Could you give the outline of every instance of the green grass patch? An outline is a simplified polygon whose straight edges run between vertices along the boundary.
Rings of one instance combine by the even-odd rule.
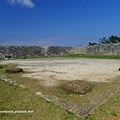
[[[91,113],[89,118],[93,120],[96,119],[97,120],[97,118],[100,118],[100,120],[119,120],[120,118],[120,90],[116,93],[103,104],[101,105]]]
[[[4,58],[0,58],[0,62],[2,60],[4,60]]]
[[[22,77],[20,76],[26,73],[26,72],[19,73],[13,74],[9,74],[5,73],[5,69],[11,66],[17,66],[12,64],[10,65],[4,65],[2,69],[0,69],[0,75],[6,76],[12,80],[16,80],[16,84],[23,85],[27,88],[24,89],[7,82],[0,80],[0,111],[21,111],[30,110],[30,111],[34,110],[34,112],[32,113],[17,113],[15,114],[11,113],[5,114],[7,113],[0,113],[0,120],[22,120],[20,119],[27,120],[99,120],[105,120],[113,118],[120,118],[120,90],[116,93],[109,99],[103,104],[98,107],[94,111],[84,118],[78,117],[72,113],[57,106],[52,103],[47,101],[39,96],[35,95],[35,92],[41,92],[46,95],[50,95],[55,96],[62,100],[66,100],[70,102],[71,104],[75,104],[78,106],[80,106],[86,103],[89,103],[91,99],[95,97],[99,97],[99,93],[102,92],[107,91],[107,90],[116,86],[120,79],[119,77],[114,79],[113,82],[109,83],[102,83],[92,82],[90,83],[93,87],[92,91],[85,94],[86,95],[71,94],[68,92],[62,91],[59,87],[59,86],[60,85],[66,82],[67,81],[60,81],[60,82],[58,86],[48,87],[44,86],[40,84],[40,81],[29,78]]]
[[[80,54],[69,54],[71,55],[66,55],[61,57],[74,58],[92,58],[105,59],[120,59],[120,55],[94,55]]]
[[[14,86],[14,85],[4,81],[0,80],[0,111],[7,111],[8,113],[0,113],[0,120],[80,120],[80,118],[79,118],[73,114],[57,106],[50,102],[48,102],[39,96],[37,96],[32,92],[28,89],[23,89],[18,86]],[[10,113],[8,112],[12,111],[12,113]],[[31,113],[27,112],[30,111],[31,111]],[[18,111],[17,112],[17,113],[14,112]]]

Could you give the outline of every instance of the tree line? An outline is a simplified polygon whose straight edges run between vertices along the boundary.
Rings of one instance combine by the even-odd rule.
[[[90,46],[93,45],[108,44],[115,43],[120,43],[120,37],[112,35],[108,38],[104,37],[99,39],[99,43],[91,42],[90,41],[88,45]]]

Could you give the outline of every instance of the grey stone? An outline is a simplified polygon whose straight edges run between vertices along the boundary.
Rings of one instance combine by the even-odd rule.
[[[21,68],[8,68],[8,70],[7,68],[5,72],[8,73],[18,73],[23,71],[23,69]]]
[[[103,92],[100,94],[106,98],[109,98],[111,94],[110,92]]]
[[[104,103],[102,102],[106,99],[96,97],[92,99],[92,103],[93,101],[95,104],[99,104]]]
[[[3,68],[2,64],[1,66],[0,64],[0,69]]]
[[[94,106],[90,104],[86,104],[82,106],[77,109],[75,113],[76,114],[80,116],[84,116],[91,112],[93,110]]]
[[[110,88],[111,92],[116,92],[117,90],[117,86],[116,88],[111,88],[111,90]]]
[[[68,92],[76,94],[85,94],[91,91],[92,89],[92,85],[86,82],[78,80],[73,80],[75,81],[69,81],[61,85],[60,86],[61,89],[67,92]]]
[[[62,101],[58,103],[59,106],[65,109],[70,110],[72,109],[77,105],[71,104],[67,101]]]
[[[100,55],[120,55],[120,43],[116,43],[118,44],[107,44],[101,45],[89,46],[81,47],[83,46],[72,47],[64,46],[66,47],[60,46],[48,46],[50,47],[44,46],[0,46],[0,58],[2,58],[8,56],[7,58],[26,58],[42,56],[58,56],[72,54],[90,54],[97,55],[95,54]]]
[[[46,95],[44,95],[43,98],[47,99],[49,101],[54,101],[58,100],[58,98],[54,96]]]

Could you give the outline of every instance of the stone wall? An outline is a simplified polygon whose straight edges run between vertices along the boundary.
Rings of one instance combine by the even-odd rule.
[[[47,56],[58,56],[70,54],[88,54],[101,55],[99,54],[104,55],[120,55],[120,44],[109,44],[105,45],[98,45],[94,46],[78,47],[71,47],[55,46],[48,46],[50,47],[44,46],[0,46],[0,58],[5,58],[5,56],[11,56],[13,58],[28,58],[32,57]]]
[[[73,49],[72,47],[68,47],[54,46],[46,47],[48,46],[0,46],[0,56],[1,58],[5,58],[7,56],[11,56],[13,58],[29,58],[33,57],[46,56],[58,56],[63,55],[72,54],[72,49]]]
[[[120,55],[120,43],[118,44],[106,44],[91,46],[87,46],[86,49],[86,54],[100,55]]]

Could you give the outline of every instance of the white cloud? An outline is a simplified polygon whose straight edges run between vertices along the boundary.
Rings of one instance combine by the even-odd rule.
[[[7,0],[9,3],[14,5],[15,4],[19,4],[26,7],[33,8],[35,5],[32,0]]]

